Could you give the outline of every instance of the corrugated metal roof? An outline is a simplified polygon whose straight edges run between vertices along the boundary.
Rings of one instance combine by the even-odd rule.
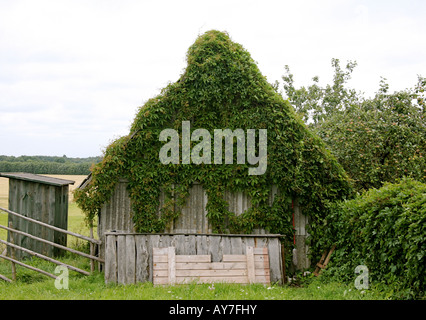
[[[0,173],[0,177],[3,177],[15,179],[28,181],[57,186],[63,186],[76,183],[74,182],[76,181],[62,179],[51,177],[36,174],[28,173]]]

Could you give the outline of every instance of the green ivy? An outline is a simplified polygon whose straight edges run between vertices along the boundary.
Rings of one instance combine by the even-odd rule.
[[[347,197],[351,191],[349,179],[344,171],[317,136],[310,132],[289,103],[280,96],[262,75],[248,52],[239,44],[232,41],[227,33],[212,30],[198,37],[187,53],[187,66],[179,80],[166,86],[159,95],[147,101],[138,111],[128,135],[115,141],[106,149],[103,161],[93,168],[91,182],[85,189],[75,191],[75,198],[80,207],[85,211],[89,222],[93,220],[102,204],[109,200],[119,177],[128,179],[136,230],[140,232],[160,232],[181,213],[173,210],[175,201],[183,203],[190,187],[196,181],[201,182],[208,196],[207,211],[214,232],[236,232],[250,233],[256,227],[266,228],[269,232],[285,234],[292,238],[290,199],[298,198],[304,213],[311,216],[314,222],[324,216],[325,202]],[[159,152],[164,143],[159,140],[160,131],[169,127],[181,133],[182,121],[190,121],[191,131],[200,128],[206,129],[213,135],[213,129],[267,129],[267,169],[264,175],[248,175],[249,164],[237,164],[234,150],[234,164],[172,164],[164,165],[159,160]],[[228,210],[224,197],[225,190],[246,192],[252,199],[253,207],[238,216]],[[271,185],[276,185],[280,191],[272,206],[268,205]],[[166,200],[158,215],[159,196],[163,190],[166,195]],[[176,200],[172,196],[173,186],[175,194],[179,195]]]

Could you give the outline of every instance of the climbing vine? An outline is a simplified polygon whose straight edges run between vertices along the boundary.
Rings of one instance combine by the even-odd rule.
[[[93,220],[102,204],[109,200],[119,177],[126,178],[132,202],[135,227],[140,232],[160,232],[181,213],[174,211],[175,203],[183,204],[192,184],[197,181],[203,185],[208,197],[207,211],[214,232],[250,233],[254,228],[265,228],[271,232],[291,235],[293,231],[291,221],[291,199],[298,198],[304,213],[310,215],[314,220],[323,214],[324,203],[329,200],[340,199],[348,195],[351,189],[347,175],[319,138],[310,132],[289,103],[280,96],[262,75],[248,52],[239,44],[232,41],[227,33],[212,30],[198,37],[187,53],[187,66],[179,80],[166,86],[159,95],[149,100],[139,108],[128,135],[114,141],[105,151],[103,161],[92,168],[92,180],[86,187],[75,192],[75,198],[78,204],[86,213],[89,222]],[[182,140],[181,121],[190,121],[192,131],[198,128],[206,129],[213,135],[214,129],[267,129],[267,169],[263,175],[248,175],[249,164],[237,163],[235,147],[233,164],[163,164],[159,159],[159,152],[165,142],[159,140],[160,131],[167,128],[177,130]],[[225,191],[242,191],[249,195],[253,206],[239,216],[229,211],[224,197]],[[269,200],[272,185],[278,186],[279,192],[271,206]],[[161,191],[167,196],[159,211]]]

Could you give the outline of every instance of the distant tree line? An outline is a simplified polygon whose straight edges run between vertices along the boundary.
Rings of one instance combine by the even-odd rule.
[[[69,158],[65,155],[61,157],[57,156],[21,156],[17,157],[0,155],[0,172],[22,172],[38,174],[58,174],[81,175],[89,174],[91,166],[101,161],[102,157],[73,158]]]

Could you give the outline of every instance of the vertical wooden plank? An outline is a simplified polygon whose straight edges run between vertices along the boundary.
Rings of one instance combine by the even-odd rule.
[[[255,282],[255,273],[254,256],[253,247],[251,246],[247,246],[246,248],[247,266],[248,281],[250,284]]]
[[[152,258],[153,252],[153,248],[158,247],[159,241],[159,235],[150,235],[148,236],[147,237],[147,248],[149,253],[149,261],[148,259],[149,265],[149,281],[152,282],[153,280],[153,263]]]
[[[212,259],[213,262],[217,262],[221,261],[223,255],[222,251],[220,247],[220,236],[216,236],[212,235],[214,236],[210,236],[209,246],[208,253],[209,254],[211,255]]]
[[[270,238],[264,237],[257,237],[256,243],[256,247],[261,247],[259,248],[266,247],[267,247],[268,243],[268,239]]]
[[[270,277],[272,282],[278,282],[282,283],[282,273],[283,267],[282,269],[281,251],[281,247],[280,243],[279,238],[269,238],[269,240],[267,246],[269,255],[269,259]]]
[[[117,283],[117,244],[117,240],[115,235],[106,235],[105,258],[105,283]]]
[[[168,276],[169,282],[172,286],[173,285],[176,283],[176,267],[175,252],[175,248],[173,247],[168,247]]]
[[[197,235],[190,235],[186,237],[188,238],[187,245],[187,250],[188,254],[192,255],[196,255],[197,253],[196,247]]]
[[[118,211],[121,211],[122,205],[122,199],[120,191],[120,183],[118,182],[115,187],[114,197],[115,197],[113,204],[112,202],[113,215],[115,218],[115,224],[114,228],[120,232],[124,231],[123,224],[123,213]]]
[[[255,247],[256,246],[255,239],[254,237],[244,237],[246,247],[247,246],[251,246]]]
[[[222,255],[225,254],[231,254],[231,237],[222,236],[224,237],[221,237],[221,241]]]
[[[169,247],[174,245],[171,245],[172,241],[172,236],[166,235],[162,235],[160,236],[161,240],[161,247]]]
[[[38,195],[38,199],[36,205],[36,210],[38,211],[39,215],[39,220],[47,223],[48,219],[43,219],[46,215],[48,202],[48,192],[46,191],[47,187],[46,185],[40,184],[39,187]],[[41,237],[48,240],[48,228],[44,227],[45,226],[40,226],[39,232]],[[41,248],[41,252],[47,252],[50,245],[42,243]]]
[[[30,182],[25,181],[21,181],[21,189],[20,193],[21,201],[21,212],[17,213],[21,213],[26,216],[32,217],[30,212],[29,211],[28,202],[29,204],[28,197],[28,183]],[[29,233],[30,230],[32,226],[32,222],[21,219],[20,225],[23,226],[19,229],[22,231]],[[31,244],[31,239],[23,236],[20,236],[20,241],[19,245],[20,245],[26,248],[29,248]],[[28,254],[19,250],[19,254],[21,258],[30,256]]]
[[[182,255],[183,254],[187,254],[187,251],[185,245],[185,235],[175,235],[176,245],[176,254]]]
[[[201,255],[205,255],[208,254],[208,246],[209,248],[208,240],[208,236],[204,235],[202,235],[197,237],[197,244],[196,248],[197,254]]]
[[[231,253],[232,254],[243,254],[242,239],[241,237],[230,237]]]
[[[48,220],[42,222],[44,222],[53,225],[55,224],[56,202],[57,202],[56,195],[56,189],[54,186],[46,185],[46,188],[48,188],[48,198],[49,196],[48,203],[48,210],[46,213],[46,217],[43,217]],[[54,242],[58,232],[50,229],[47,229],[48,240]],[[47,252],[51,252],[53,254],[52,246],[49,245],[47,248]]]
[[[34,205],[34,218],[41,221],[42,212],[42,208],[43,194],[43,185],[41,184],[35,184]],[[34,225],[34,235],[35,235],[44,239],[46,239],[44,234],[43,233],[43,229],[47,229],[46,228],[42,228],[42,226],[35,224]],[[47,246],[48,245],[37,240],[37,247],[35,251],[41,253],[46,252]]]
[[[203,187],[203,214],[204,224],[202,233],[210,233],[212,232],[211,225],[207,216],[208,212],[207,209],[206,205],[207,207],[208,198],[206,190],[205,191]]]
[[[11,178],[9,178],[9,198],[8,202],[9,208],[12,211],[20,213],[19,212],[19,197],[20,199],[19,192],[19,181]],[[8,223],[12,223],[15,229],[20,230],[20,226],[19,223],[21,219],[13,215],[9,214],[8,215]],[[9,241],[10,243],[11,237],[12,232],[8,232],[7,235],[7,241]],[[8,252],[7,250],[9,257],[11,254],[11,248],[7,247]],[[15,237],[15,243],[20,244],[18,237]]]
[[[34,210],[34,200],[33,202],[34,194],[34,186],[37,184],[32,182],[27,182],[26,185],[26,195],[25,200],[26,212],[27,216],[39,220],[36,218],[37,214]],[[31,250],[36,251],[39,244],[39,242],[33,239],[28,239],[27,242],[27,246],[26,248]],[[30,222],[27,223],[28,227],[27,232],[30,234],[35,235],[35,232],[38,227],[38,225],[34,223]]]
[[[191,188],[191,194],[190,201],[189,214],[188,218],[189,218],[187,229],[187,232],[198,232],[197,228],[198,224],[197,214],[201,208],[199,207],[198,194],[198,185],[194,184]]]
[[[134,235],[129,234],[125,236],[126,242],[126,284],[134,284],[136,280],[136,272],[135,267],[136,267],[135,263],[136,259],[135,244],[135,240]]]
[[[286,273],[285,258],[285,247],[283,243],[281,243],[281,266],[282,270],[281,277],[281,284],[285,284],[287,281]]]
[[[69,185],[65,185],[67,186],[63,186],[63,191],[62,189],[63,196],[63,200],[61,204],[62,208],[61,213],[61,225],[60,227],[64,229],[68,229],[68,211],[69,191]],[[67,245],[67,234],[63,233],[61,233],[61,240],[60,238],[61,243],[65,246]]]
[[[117,192],[119,200],[119,207],[116,207],[116,211],[120,210],[118,209],[120,208],[122,212],[119,215],[121,219],[120,224],[120,230],[125,231],[130,231],[126,228],[128,227],[128,213],[123,210],[125,207],[125,188],[123,188],[123,183],[121,178],[117,184],[117,186],[118,192]],[[118,211],[117,214],[118,216]]]
[[[117,276],[117,280],[119,284],[126,284],[126,261],[127,263],[126,254],[126,247],[125,236],[123,235],[118,235],[117,238],[117,260],[118,264],[117,271],[118,272]]]
[[[145,282],[149,280],[148,266],[149,266],[148,260],[149,258],[149,251],[147,250],[146,239],[147,235],[135,235],[136,249],[136,282]]]

